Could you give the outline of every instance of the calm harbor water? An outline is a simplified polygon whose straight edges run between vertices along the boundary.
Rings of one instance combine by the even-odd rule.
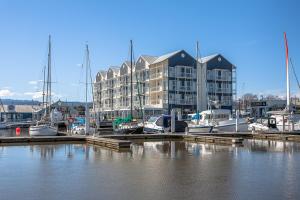
[[[0,137],[17,137],[16,132],[17,131],[13,128],[11,129],[0,129]],[[21,128],[20,135],[18,136],[29,136],[29,129],[27,128]]]
[[[300,199],[300,144],[292,143],[248,140],[243,147],[223,146],[170,141],[158,142],[149,142],[134,144],[130,152],[116,152],[99,147],[83,144],[65,144],[21,146],[0,146],[0,199],[99,199],[259,199]]]

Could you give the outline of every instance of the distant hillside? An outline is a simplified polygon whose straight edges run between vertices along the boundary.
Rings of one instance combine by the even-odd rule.
[[[39,105],[40,103],[39,101],[27,100],[20,100],[6,99],[2,99],[2,103],[5,105]]]

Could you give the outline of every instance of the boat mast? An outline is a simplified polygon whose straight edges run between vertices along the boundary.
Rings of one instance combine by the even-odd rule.
[[[51,35],[49,35],[49,39],[48,54],[48,61],[47,78],[47,84],[46,101],[46,110],[45,115],[50,114],[51,110]],[[48,106],[48,110],[47,108]]]
[[[88,44],[86,44],[86,82],[85,86],[86,84],[85,93],[85,134],[87,135],[89,132],[89,115],[88,98],[88,77],[89,61],[89,51]]]
[[[133,49],[132,40],[130,40],[130,62],[131,78],[131,85],[130,83],[131,89],[131,101],[130,108],[131,118],[133,118],[133,69],[132,65],[133,55]]]
[[[287,103],[287,108],[286,108],[289,113],[290,109],[290,87],[289,72],[289,63],[288,48],[288,43],[285,31],[284,33],[285,46],[286,54],[286,80],[287,86],[286,84],[287,89],[286,87]]]
[[[43,71],[43,94],[42,92],[43,99],[43,105],[42,103],[43,107],[44,109],[45,107],[45,78],[46,74],[45,76],[46,72],[45,73],[46,69],[46,66],[45,64]]]
[[[199,43],[197,40],[196,45],[196,63],[197,79],[197,100],[196,104],[197,108],[196,108],[198,113],[199,111],[200,113],[200,103],[199,105],[200,99],[200,85],[202,81],[200,83],[200,75],[202,79],[202,77],[200,73],[200,70],[198,69],[199,55]],[[202,69],[201,72],[202,74]],[[200,64],[201,66],[201,63]]]

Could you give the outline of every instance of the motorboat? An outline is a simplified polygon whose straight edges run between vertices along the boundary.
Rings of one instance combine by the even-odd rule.
[[[258,119],[256,122],[249,124],[248,129],[250,131],[254,132],[258,131],[263,132],[282,132],[289,131],[287,132],[299,131],[300,129],[300,115],[296,114],[291,114],[285,111],[271,111],[266,113],[270,116],[269,117],[263,118]]]
[[[143,123],[134,122],[131,122],[127,123],[122,123],[116,126],[118,127],[114,128],[114,133],[117,134],[142,134],[143,132],[143,127],[144,129]]]
[[[161,115],[157,116],[153,116],[151,117],[145,122],[144,127],[144,133],[167,133],[171,131],[171,116],[169,115]],[[175,132],[185,132],[186,126],[187,128],[187,123],[183,121],[181,121],[175,120]]]
[[[235,132],[237,127],[238,131],[247,131],[248,129],[248,120],[244,118],[235,118],[231,117],[231,111],[226,109],[210,109],[212,110],[207,110],[203,111],[200,113],[196,113],[192,114],[190,123],[188,125],[188,132],[191,133],[201,133],[222,132]]]
[[[277,129],[276,122],[276,118],[272,118],[271,117],[267,118],[261,118],[254,122],[248,125],[248,130],[253,132],[258,131],[269,132],[273,132],[280,131]]]

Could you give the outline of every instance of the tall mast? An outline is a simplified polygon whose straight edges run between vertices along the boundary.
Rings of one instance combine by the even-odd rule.
[[[47,95],[47,101],[46,106],[48,106],[48,112],[46,112],[46,114],[50,114],[51,110],[51,35],[49,35],[49,44],[48,49],[49,47],[48,52],[48,67],[47,71],[48,69],[47,78],[47,92],[46,97]]]
[[[85,86],[86,84],[85,93],[86,91],[85,96],[85,102],[86,100],[85,105],[85,134],[88,134],[89,132],[89,115],[88,98],[88,78],[89,62],[89,51],[88,44],[86,44],[86,82]]]
[[[132,65],[133,59],[133,49],[132,40],[130,40],[130,62],[131,78],[131,86],[130,84],[131,88],[131,100],[130,109],[131,117],[133,117],[133,69]]]
[[[43,73],[43,94],[42,92],[43,99],[43,105],[42,103],[43,107],[44,109],[45,107],[45,83],[46,79],[45,81],[46,76],[45,78],[46,74],[46,66],[44,66]]]
[[[198,68],[199,52],[199,43],[197,40],[196,47],[196,64],[197,80],[197,100],[196,104],[197,108],[197,112],[200,112],[200,103],[199,105],[200,99],[200,83],[201,85],[200,79],[201,73],[200,75],[200,70]]]
[[[286,54],[286,83],[287,83],[286,85],[287,89],[286,87],[287,103],[287,111],[290,111],[290,88],[289,73],[289,63],[288,48],[288,43],[285,31],[284,33],[285,46]]]

